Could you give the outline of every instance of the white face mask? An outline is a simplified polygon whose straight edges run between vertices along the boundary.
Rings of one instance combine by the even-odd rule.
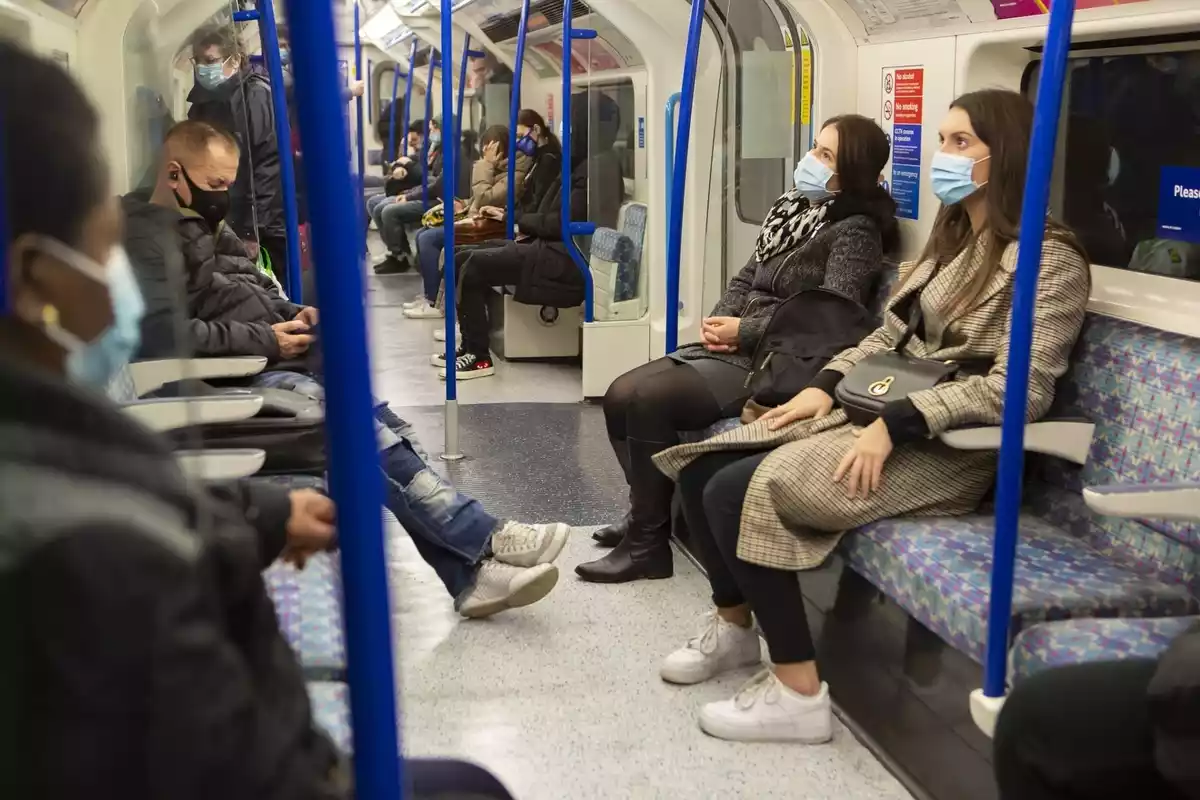
[[[56,309],[49,306],[42,322],[43,332],[67,353],[66,368],[68,377],[72,382],[103,391],[115,376],[126,367],[140,346],[140,327],[145,309],[144,300],[124,247],[114,246],[106,267],[100,265],[87,256],[54,239],[43,237],[37,243],[38,249],[106,288],[114,321],[93,340],[86,342],[60,325]]]

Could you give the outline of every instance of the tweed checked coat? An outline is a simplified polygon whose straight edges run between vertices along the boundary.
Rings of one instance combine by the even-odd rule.
[[[854,442],[854,431],[841,408],[820,419],[801,421],[772,433],[761,420],[700,443],[679,445],[654,456],[660,470],[675,479],[690,462],[709,452],[774,450],[757,469],[746,493],[737,556],[748,562],[777,569],[800,570],[818,567],[831,553],[846,530],[884,518],[905,515],[956,515],[972,512],[994,481],[996,456],[993,452],[953,450],[936,439],[938,433],[970,424],[1001,424],[1017,247],[1014,243],[1004,251],[1001,264],[972,307],[964,311],[952,308],[956,291],[971,280],[983,259],[984,247],[971,248],[940,268],[932,261],[902,265],[900,289],[885,307],[883,325],[856,346],[838,355],[826,368],[846,374],[863,358],[894,346],[908,323],[893,310],[920,289],[926,333],[911,339],[905,351],[914,357],[992,363],[990,370],[908,396],[927,422],[932,438],[897,446],[884,465],[880,489],[867,498],[848,499],[844,485],[832,483],[833,473]],[[1072,348],[1083,323],[1090,286],[1089,268],[1081,254],[1068,244],[1050,238],[1045,242],[1036,299],[1027,419],[1036,421],[1050,409],[1057,379],[1065,373]]]

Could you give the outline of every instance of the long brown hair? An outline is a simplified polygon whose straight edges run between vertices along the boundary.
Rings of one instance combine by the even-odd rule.
[[[918,263],[931,260],[947,264],[967,248],[986,247],[980,270],[959,290],[950,307],[957,310],[969,310],[999,268],[1005,249],[1018,239],[1033,118],[1033,106],[1023,95],[1011,90],[985,89],[961,95],[950,106],[966,113],[976,134],[990,149],[990,174],[986,189],[986,229],[976,234],[963,204],[943,205],[937,215],[930,236]],[[1070,230],[1048,220],[1045,235],[1065,242],[1084,253]]]
[[[839,182],[840,200],[853,202],[874,220],[879,228],[885,253],[891,253],[899,247],[899,231],[895,216],[896,204],[889,194],[879,185],[879,177],[890,156],[891,146],[887,136],[874,120],[857,114],[834,116],[823,123],[820,130],[833,126],[838,132],[838,149],[836,167]]]

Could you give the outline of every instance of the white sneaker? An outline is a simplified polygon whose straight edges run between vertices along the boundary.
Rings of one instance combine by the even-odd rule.
[[[820,692],[814,696],[801,695],[782,684],[771,670],[764,670],[729,700],[706,704],[700,711],[699,723],[702,730],[712,736],[725,740],[747,742],[795,742],[818,744],[830,741],[833,737],[831,703],[827,684],[822,682]]]
[[[412,319],[435,319],[444,318],[444,312],[428,302],[426,298],[422,297],[417,305],[410,308],[404,309],[403,313],[405,317]]]
[[[474,587],[463,600],[458,610],[461,615],[468,618],[483,618],[505,610],[531,605],[545,597],[556,585],[558,578],[558,569],[552,564],[541,564],[527,568],[520,568],[489,559],[481,563]]]
[[[752,628],[744,628],[724,620],[714,611],[706,619],[705,627],[699,635],[689,640],[686,646],[670,654],[663,662],[660,668],[660,675],[666,682],[688,685],[704,682],[721,673],[762,663],[760,642],[757,632]]]
[[[418,307],[423,303],[427,302],[427,300],[423,294],[416,296],[413,300],[402,303],[402,309],[407,310]]]
[[[571,527],[561,523],[542,525],[529,525],[510,521],[505,523],[501,529],[492,536],[492,546],[495,559],[504,563],[518,567],[529,567],[539,564],[547,564],[553,562],[560,554],[567,542]]]
[[[444,326],[437,326],[433,332],[433,337],[435,341],[444,343],[446,340],[446,334]],[[456,342],[461,340],[461,332],[457,324],[455,327],[455,336]]]
[[[446,355],[444,351],[439,351],[430,355],[430,364],[435,367],[444,368],[446,363]],[[461,350],[459,354],[461,355]]]

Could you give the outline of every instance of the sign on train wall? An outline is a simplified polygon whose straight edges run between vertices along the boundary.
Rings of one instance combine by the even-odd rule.
[[[1200,169],[1189,167],[1173,167],[1163,167],[1161,172],[1157,222],[1157,235],[1162,239],[1200,243]]]
[[[1002,20],[1007,19],[1047,14],[1052,0],[992,0],[997,18]],[[1074,0],[1077,10],[1108,7],[1138,2],[1142,2],[1146,0]]]
[[[891,171],[886,183],[897,205],[897,217],[914,221],[919,217],[924,100],[924,67],[887,67],[882,70],[882,101],[880,121],[891,145]]]

